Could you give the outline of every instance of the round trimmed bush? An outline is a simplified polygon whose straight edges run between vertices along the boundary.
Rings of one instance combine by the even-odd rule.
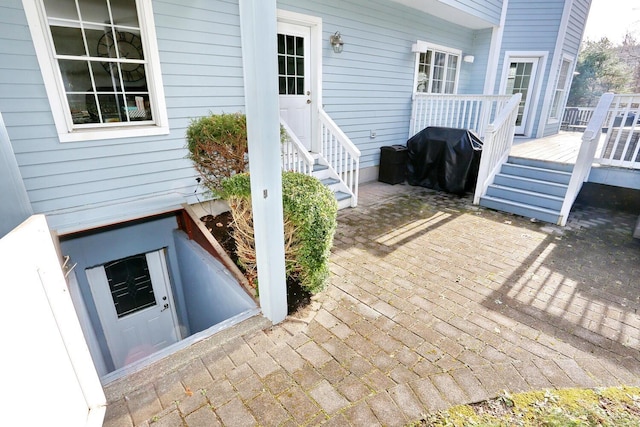
[[[332,192],[315,178],[307,175],[295,172],[283,172],[282,178],[283,186],[283,211],[285,234],[285,256],[286,270],[288,278],[297,280],[303,288],[312,293],[316,293],[325,288],[329,274],[328,261],[336,227],[337,209],[337,202]],[[220,195],[229,202],[234,220],[234,236],[238,249],[239,262],[249,276],[256,276],[255,246],[253,235],[253,221],[250,207],[251,195],[249,173],[235,175],[222,181]]]

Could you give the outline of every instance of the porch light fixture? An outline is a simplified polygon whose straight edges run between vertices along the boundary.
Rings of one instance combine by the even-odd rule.
[[[340,31],[336,31],[333,35],[330,36],[329,40],[334,52],[336,53],[340,53],[343,51],[343,47],[344,43],[341,37]]]
[[[473,63],[475,59],[476,58],[472,55],[466,55],[463,57],[463,61],[467,63]]]

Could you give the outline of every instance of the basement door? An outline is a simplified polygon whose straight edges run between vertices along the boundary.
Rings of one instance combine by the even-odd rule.
[[[518,135],[525,135],[533,101],[534,90],[539,58],[510,58],[509,67],[507,72],[506,91],[505,93],[510,95],[518,93],[522,94],[517,116],[515,132]]]
[[[301,26],[288,23],[278,22],[277,46],[278,54],[278,78],[280,115],[307,149],[311,151],[311,93],[310,34],[310,27]]]
[[[85,270],[115,368],[118,369],[150,355],[178,341],[178,329],[164,251],[162,250],[136,255],[113,261]]]

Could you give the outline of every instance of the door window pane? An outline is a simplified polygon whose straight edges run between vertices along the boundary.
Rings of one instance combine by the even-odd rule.
[[[145,254],[140,254],[111,262],[104,265],[105,272],[118,318],[125,316],[155,305],[156,303],[150,276]]]
[[[527,102],[529,89],[531,81],[533,66],[533,62],[511,62],[508,75],[506,94],[512,94],[521,93],[522,95],[518,111],[518,115],[516,121],[516,126],[521,126],[523,122],[525,107]]]
[[[278,62],[279,84],[279,93],[282,95],[304,95],[305,76],[304,47],[304,38],[290,35],[278,34]]]

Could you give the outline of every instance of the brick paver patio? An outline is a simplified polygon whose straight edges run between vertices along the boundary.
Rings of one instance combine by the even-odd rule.
[[[105,426],[151,425],[155,426],[278,425],[401,425],[420,418],[425,412],[493,397],[507,390],[511,392],[548,388],[640,385],[640,242],[630,237],[637,215],[576,205],[565,229],[472,206],[471,200],[416,187],[371,183],[361,187],[359,207],[341,211],[331,261],[332,279],[328,289],[316,297],[310,307],[274,327],[223,340],[206,351],[183,350],[174,369],[152,367],[126,381],[105,388],[109,401]]]

